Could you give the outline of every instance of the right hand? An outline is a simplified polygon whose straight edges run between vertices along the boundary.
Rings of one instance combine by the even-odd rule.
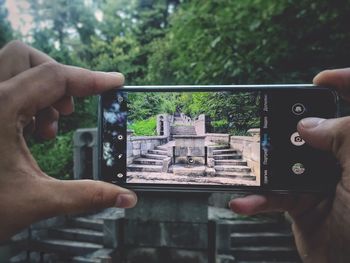
[[[298,131],[302,138],[310,145],[321,150],[332,151],[342,166],[342,177],[336,188],[335,193],[329,196],[308,194],[298,194],[280,195],[276,194],[262,195],[252,195],[245,197],[231,200],[230,207],[234,212],[247,215],[251,215],[263,212],[282,211],[287,211],[292,218],[293,222],[292,227],[298,251],[303,262],[317,263],[328,262],[333,263],[338,262],[342,262],[346,263],[350,262],[350,251],[349,247],[350,243],[350,117],[344,117],[333,119],[307,118],[300,121],[298,125]],[[314,83],[318,85],[332,87],[337,90],[342,97],[350,102],[350,68],[345,69],[323,71],[314,78]]]

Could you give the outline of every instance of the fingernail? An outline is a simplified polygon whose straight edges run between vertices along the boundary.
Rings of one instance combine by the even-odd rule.
[[[58,129],[58,123],[59,122],[55,121],[51,124],[51,126],[55,133],[57,133]]]
[[[124,194],[119,194],[117,197],[115,205],[116,207],[123,208],[133,207],[136,203],[136,199],[135,195],[131,194],[130,194],[122,193]]]
[[[112,75],[120,80],[118,80],[118,83],[119,81],[118,86],[120,85],[123,85],[125,82],[125,78],[123,74],[118,72],[108,72],[108,74]]]
[[[317,127],[318,125],[324,121],[326,120],[322,118],[306,118],[300,121],[300,125],[304,128],[309,129]]]
[[[124,75],[122,73],[118,72],[107,72],[110,74],[116,76],[120,78],[123,78],[124,80]]]
[[[313,79],[313,83],[316,85],[320,84],[319,83],[320,73],[318,73]]]

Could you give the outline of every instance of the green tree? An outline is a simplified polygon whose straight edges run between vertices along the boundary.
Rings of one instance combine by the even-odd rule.
[[[155,39],[164,38],[168,24],[169,15],[176,9],[180,2],[179,0],[122,0],[118,1],[110,0],[100,1],[98,5],[103,14],[103,20],[97,26],[99,33],[94,39],[92,49],[94,59],[92,63],[95,68],[106,70],[119,70],[124,73],[128,84],[145,84],[145,79],[144,77],[147,73],[147,69],[148,59],[153,51],[148,47]],[[100,53],[103,49],[104,53]]]
[[[5,6],[5,0],[0,0],[0,48],[4,46],[8,41],[12,39],[12,29],[10,24],[7,19],[8,14],[7,10]]]
[[[260,106],[260,97],[258,93],[254,92],[244,92],[240,93],[226,92],[195,92],[191,93],[186,93],[181,95],[180,103],[181,111],[192,117],[196,117],[201,114],[204,114],[209,117],[212,130],[211,132],[219,132],[230,133],[234,135],[242,135],[246,134],[247,130],[251,128],[260,128],[260,122],[259,112]]]
[[[84,0],[70,1],[64,0],[50,1],[29,0],[30,6],[29,12],[34,19],[34,27],[32,31],[33,40],[32,45],[46,53],[58,61],[65,64],[89,67],[88,61],[92,60],[91,49],[92,40],[95,33],[96,20],[94,14],[94,8],[86,4]],[[96,127],[97,123],[97,97],[75,99],[75,113],[69,117],[61,116],[59,130],[59,135],[56,140],[57,144],[50,142],[45,142],[41,145],[31,144],[31,150],[39,163],[51,176],[67,178],[67,175],[72,175],[72,146],[71,148],[72,133],[75,129],[83,127]],[[57,160],[57,167],[54,166],[54,160]]]
[[[349,12],[350,8],[347,0],[329,1],[323,0],[312,3],[308,1],[239,0],[231,1],[207,1],[193,0],[184,2],[171,18],[170,27],[166,37],[152,43],[152,54],[149,59],[147,81],[154,83],[173,84],[229,84],[310,82],[315,73],[324,68],[343,67],[348,64],[350,36],[347,27],[350,22]]]

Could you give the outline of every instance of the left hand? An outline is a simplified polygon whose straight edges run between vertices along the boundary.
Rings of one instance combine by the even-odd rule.
[[[113,73],[95,72],[80,68],[59,64],[46,55],[18,41],[13,41],[0,51],[0,119],[1,123],[0,134],[0,241],[6,240],[18,231],[38,220],[62,214],[84,212],[114,206],[126,208],[134,206],[137,200],[136,196],[132,191],[107,183],[89,180],[73,181],[60,181],[49,176],[39,167],[28,149],[24,136],[24,130],[32,130],[36,135],[45,139],[51,139],[56,136],[59,114],[71,114],[74,110],[72,96],[80,97],[97,94],[122,85],[124,80],[123,74]]]

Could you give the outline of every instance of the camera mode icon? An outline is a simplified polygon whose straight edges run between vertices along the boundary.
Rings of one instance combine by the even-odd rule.
[[[302,115],[305,111],[305,107],[304,105],[300,103],[297,103],[293,105],[292,108],[292,112],[296,115]]]
[[[305,172],[305,168],[303,164],[301,163],[296,163],[292,166],[292,170],[294,174],[299,175],[303,174]]]
[[[291,136],[290,139],[292,144],[296,146],[301,146],[305,144],[305,142],[300,136],[298,132],[294,132]]]

